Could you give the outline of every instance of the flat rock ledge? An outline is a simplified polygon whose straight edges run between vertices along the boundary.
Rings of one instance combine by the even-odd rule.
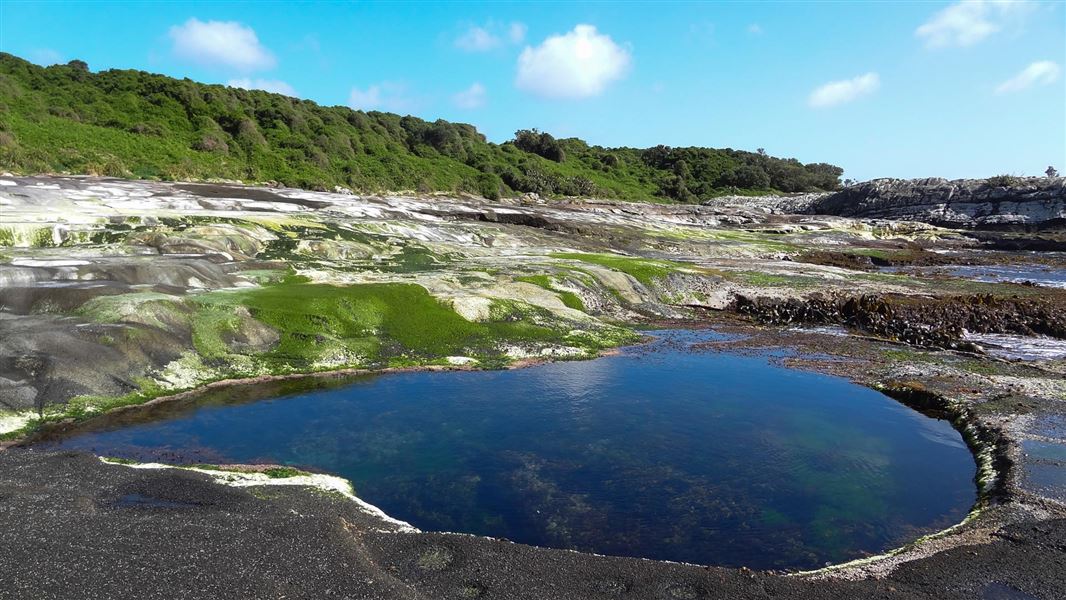
[[[616,598],[682,599],[723,598],[1019,598],[1060,598],[1066,583],[1066,519],[1020,522],[995,531],[989,543],[958,547],[899,566],[884,579],[816,579],[750,571],[601,556],[531,547],[472,535],[384,532],[380,521],[343,497],[294,487],[234,488],[212,482],[207,475],[179,469],[146,470],[105,463],[87,454],[11,450],[0,452],[0,598],[38,599],[329,598],[406,599],[452,598],[565,599]]]

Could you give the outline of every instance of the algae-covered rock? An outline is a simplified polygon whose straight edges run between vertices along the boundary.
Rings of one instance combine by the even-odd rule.
[[[370,245],[357,242],[341,240],[303,239],[297,242],[295,253],[328,260],[341,260],[364,259],[372,257],[376,251]]]
[[[155,249],[161,254],[198,254],[215,255],[228,260],[247,260],[257,255],[264,248],[264,243],[275,238],[267,230],[259,227],[216,224],[207,226],[196,226],[173,232],[153,231],[132,233],[125,239],[128,244],[149,246]]]

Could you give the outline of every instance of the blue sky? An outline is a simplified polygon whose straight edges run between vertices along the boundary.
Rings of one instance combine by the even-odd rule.
[[[693,145],[765,150],[774,155],[839,164],[851,178],[1040,174],[1050,163],[1066,173],[1066,11],[1063,2],[573,3],[421,3],[24,2],[0,1],[0,49],[42,64],[82,59],[93,69],[134,68],[202,81],[281,89],[323,104],[392,111],[473,123],[493,141],[506,141],[517,128],[533,127],[607,146]]]

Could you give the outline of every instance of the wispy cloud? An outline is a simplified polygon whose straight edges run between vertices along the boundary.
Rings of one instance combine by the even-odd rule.
[[[765,32],[762,27],[757,23],[748,24],[747,31],[750,34],[756,35],[760,35]]]
[[[37,48],[29,52],[28,57],[31,62],[43,66],[49,66],[63,62],[63,56],[56,50],[49,48]]]
[[[481,83],[475,82],[469,87],[457,93],[452,96],[453,103],[458,107],[464,109],[472,109],[479,108],[485,105],[487,96],[486,89]]]
[[[353,87],[350,92],[348,106],[357,110],[381,110],[397,112],[408,111],[414,106],[414,101],[407,95],[407,86],[398,82],[387,81],[371,85],[365,89]]]
[[[273,68],[276,62],[272,53],[260,43],[256,34],[252,28],[238,22],[206,21],[191,18],[183,24],[171,27],[169,33],[173,46],[173,51],[176,56],[206,65],[227,67],[243,71],[249,71]]]
[[[525,24],[518,22],[512,22],[508,29],[508,38],[512,44],[518,44],[524,41],[527,31],[527,27]]]
[[[953,46],[969,46],[977,43],[1002,29],[1010,22],[1020,22],[1033,8],[1034,4],[1026,0],[963,0],[955,3],[939,11],[915,30],[915,35],[924,40],[927,47],[934,48]]]
[[[599,95],[608,85],[624,76],[631,62],[631,56],[628,50],[614,42],[609,36],[599,33],[595,26],[582,24],[565,34],[550,36],[537,46],[525,48],[519,57],[516,84],[518,88],[543,98],[582,98]]]
[[[490,22],[484,26],[470,25],[454,42],[456,47],[467,52],[486,52],[502,46],[505,42],[513,44],[519,44],[524,40],[527,30],[526,25],[519,22],[513,22],[507,25],[494,22]]]
[[[232,79],[227,82],[227,86],[252,90],[253,89],[282,94],[287,96],[296,97],[297,95],[293,87],[286,82],[280,80],[276,80],[244,78]]]
[[[851,102],[861,97],[871,94],[880,87],[880,79],[878,73],[871,72],[849,79],[830,82],[815,89],[809,96],[808,103],[812,108],[827,108]]]
[[[1044,60],[1031,63],[1013,77],[1001,83],[996,89],[996,93],[1001,94],[1016,92],[1024,90],[1034,86],[1048,85],[1058,80],[1062,68],[1056,63],[1048,60]]]

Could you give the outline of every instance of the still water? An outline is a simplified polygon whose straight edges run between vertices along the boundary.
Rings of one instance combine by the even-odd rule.
[[[810,568],[878,552],[961,520],[975,499],[974,462],[958,433],[946,422],[923,416],[878,393],[839,378],[782,368],[768,358],[698,350],[693,345],[722,338],[711,331],[656,331],[656,342],[625,349],[618,356],[505,371],[398,374],[349,380],[342,385],[304,382],[217,391],[193,401],[165,405],[97,423],[45,446],[88,450],[101,455],[179,463],[282,463],[338,474],[351,480],[360,497],[418,528],[489,535],[524,543],[608,554],[755,568]]]

